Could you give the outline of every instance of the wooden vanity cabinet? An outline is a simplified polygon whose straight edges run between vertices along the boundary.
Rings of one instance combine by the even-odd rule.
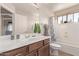
[[[37,50],[33,50],[35,51],[30,52],[27,56],[37,56]]]
[[[43,45],[49,44],[49,39],[45,39],[43,44],[45,44]]]
[[[38,51],[38,55],[41,56],[49,56],[50,54],[50,50],[49,39],[45,39],[44,41],[43,39],[43,47],[39,48]]]
[[[25,47],[22,47],[12,50],[2,53],[4,56],[24,56],[28,54],[28,46],[23,46]]]
[[[29,52],[36,50],[42,47],[43,45],[43,40],[38,42],[37,42],[29,45]]]
[[[0,54],[0,56],[3,56],[3,54]]]
[[[49,45],[48,44],[44,46],[39,49],[38,50],[38,55],[41,56],[49,56],[49,51],[50,53],[49,49]]]
[[[49,39],[46,39],[44,40],[33,43],[29,45],[28,45],[15,49],[5,52],[1,53],[0,55],[7,56],[49,56],[51,54],[49,53],[50,51],[49,45],[50,47],[49,43]]]

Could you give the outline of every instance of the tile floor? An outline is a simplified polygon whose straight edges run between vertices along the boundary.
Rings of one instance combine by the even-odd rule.
[[[62,51],[58,51],[58,56],[73,56],[73,55]],[[54,56],[52,51],[51,56]]]

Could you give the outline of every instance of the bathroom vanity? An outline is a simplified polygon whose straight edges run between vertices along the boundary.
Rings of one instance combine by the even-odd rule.
[[[0,55],[3,56],[46,56],[50,55],[49,50],[50,52],[49,45],[49,41],[50,37],[48,36],[41,36],[37,35],[36,37],[26,37],[25,35],[22,37],[18,38],[19,37],[18,35],[17,38],[15,38],[14,38],[17,34],[18,32],[19,34],[20,35],[20,33],[25,33],[27,29],[28,29],[26,25],[27,25],[27,19],[26,21],[27,17],[25,16],[23,16],[15,13],[15,12],[16,11],[12,9],[16,9],[15,8],[11,9],[14,11],[13,13],[8,6],[8,8],[5,8],[5,4],[4,6],[0,5],[0,12],[1,10],[0,15]],[[23,24],[20,23],[24,22],[23,23]]]
[[[6,40],[4,44],[4,42],[2,43],[0,43],[0,55],[3,56],[49,56],[50,54],[50,50],[49,45],[50,47],[49,42],[50,37],[48,36],[41,36],[36,38],[22,39],[10,40],[6,42]]]

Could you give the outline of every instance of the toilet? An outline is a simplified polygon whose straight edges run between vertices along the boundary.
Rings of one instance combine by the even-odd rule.
[[[58,56],[58,51],[61,47],[61,45],[57,43],[50,43],[50,49],[51,47],[50,51],[51,55]]]

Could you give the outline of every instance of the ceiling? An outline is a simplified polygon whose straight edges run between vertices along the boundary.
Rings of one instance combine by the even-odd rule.
[[[37,11],[37,8],[33,6],[33,3],[13,3],[13,4],[15,7],[16,12],[26,15],[24,14],[31,14],[39,12],[40,14],[51,15],[53,14],[53,12],[59,11],[63,9],[68,8],[72,6],[77,5],[77,3],[39,3],[39,9]]]

